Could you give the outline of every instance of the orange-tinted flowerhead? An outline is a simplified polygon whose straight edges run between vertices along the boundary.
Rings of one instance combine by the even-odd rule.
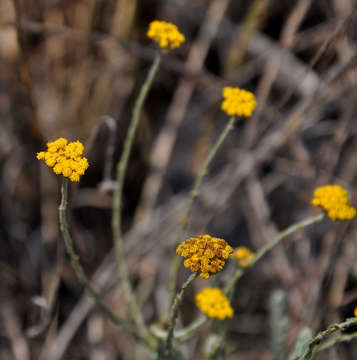
[[[200,276],[206,279],[222,270],[226,260],[233,251],[232,247],[228,245],[226,241],[222,239],[212,237],[209,235],[197,235],[185,241],[177,247],[176,253],[186,258],[184,262],[184,266],[191,269],[194,272],[200,272]]]

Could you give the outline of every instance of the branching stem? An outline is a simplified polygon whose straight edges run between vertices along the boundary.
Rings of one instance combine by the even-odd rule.
[[[235,285],[239,278],[244,274],[246,270],[253,266],[267,253],[280,243],[284,238],[298,230],[320,221],[324,218],[324,213],[311,217],[292,225],[279,233],[278,235],[268,242],[257,251],[255,257],[250,263],[250,267],[246,268],[238,268],[235,272],[233,276],[228,283],[225,288],[225,293],[230,300],[233,297]]]
[[[275,237],[265,245],[260,248],[257,252],[253,261],[251,262],[250,267],[256,264],[264,255],[275,247],[282,240],[289,235],[300,229],[312,224],[320,221],[324,218],[324,214],[322,212],[321,214],[308,218],[289,227],[282,231]],[[189,325],[176,333],[175,334],[175,340],[183,341],[193,334],[199,328],[209,320],[209,318],[201,315]],[[248,268],[238,268],[231,279],[227,284],[224,290],[225,295],[230,299],[232,299],[234,292],[234,288],[237,282],[240,278],[245,272]],[[158,337],[162,338],[165,334],[160,333]]]
[[[63,177],[61,189],[62,198],[59,208],[59,218],[60,228],[65,244],[66,250],[70,258],[72,266],[78,279],[96,303],[106,314],[114,324],[123,326],[127,330],[138,340],[152,349],[154,349],[155,345],[152,339],[144,337],[129,323],[114,312],[104,301],[101,296],[92,286],[79,261],[79,257],[74,250],[73,243],[68,227],[66,216],[66,212],[68,200],[68,178]]]
[[[164,348],[164,355],[165,357],[169,357],[171,351],[175,325],[178,314],[178,309],[180,304],[183,299],[186,290],[193,281],[195,279],[196,279],[199,273],[195,272],[190,275],[186,281],[185,281],[180,290],[176,295],[172,306],[171,315],[168,328],[167,335]]]
[[[327,343],[323,344],[319,349],[318,347],[316,352],[315,350],[316,346],[320,344],[324,340],[331,334],[339,330],[344,331],[348,329],[353,326],[357,326],[357,318],[350,318],[343,322],[338,324],[333,324],[329,326],[326,330],[319,332],[316,336],[312,338],[309,344],[308,350],[306,354],[298,358],[298,360],[313,360],[319,352],[335,344],[335,342]],[[342,335],[341,341],[349,341],[356,337],[356,333],[352,334]],[[327,344],[328,346],[323,347]],[[337,339],[336,343],[339,341]]]

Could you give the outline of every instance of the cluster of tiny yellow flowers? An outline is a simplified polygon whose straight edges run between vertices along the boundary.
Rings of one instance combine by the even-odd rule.
[[[169,22],[155,20],[149,24],[149,28],[147,32],[147,36],[158,44],[162,49],[167,50],[176,48],[180,47],[185,40],[185,36],[178,30],[177,26]]]
[[[322,207],[326,211],[328,216],[333,220],[348,220],[353,219],[356,215],[356,209],[352,206],[348,197],[348,193],[345,189],[338,185],[327,185],[315,189],[312,201],[311,200],[312,205]]]
[[[253,252],[248,248],[244,246],[240,246],[234,250],[233,257],[237,262],[239,266],[245,268],[245,267],[249,267],[251,263],[255,256],[255,253]]]
[[[224,100],[221,105],[221,109],[229,116],[248,117],[252,114],[256,106],[256,102],[254,94],[250,92],[243,89],[230,87],[225,87],[223,90],[223,96]]]
[[[61,174],[74,182],[79,182],[80,176],[84,174],[89,165],[87,159],[82,156],[84,148],[83,144],[78,141],[68,143],[67,139],[63,138],[60,138],[55,141],[47,143],[47,151],[37,153],[37,159],[42,160],[49,166],[53,168],[53,170],[57,175]]]
[[[216,318],[222,320],[226,318],[233,318],[234,312],[228,299],[222,292],[219,288],[205,288],[200,292],[196,295],[195,300],[197,307],[204,313],[208,316],[212,318]]]
[[[177,247],[176,252],[187,259],[184,262],[184,266],[191,269],[194,272],[200,272],[200,277],[207,279],[211,276],[222,270],[226,260],[233,251],[232,247],[228,245],[226,241],[222,239],[212,237],[209,235],[197,235],[185,241]]]

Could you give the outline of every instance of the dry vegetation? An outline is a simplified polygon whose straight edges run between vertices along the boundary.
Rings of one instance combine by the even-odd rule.
[[[126,314],[126,300],[114,271],[110,218],[115,164],[120,154],[133,103],[153,57],[153,47],[144,36],[149,22],[156,18],[175,22],[188,40],[180,49],[165,57],[147,102],[129,166],[124,197],[124,229],[129,261],[146,320],[155,322],[166,303],[165,288],[176,231],[187,201],[187,194],[205,156],[227,120],[219,108],[222,85],[246,87],[257,95],[258,107],[253,117],[240,122],[218,155],[207,177],[191,218],[188,234],[207,232],[226,239],[233,247],[242,244],[256,249],[270,239],[281,229],[316,212],[309,204],[314,187],[328,183],[338,183],[349,189],[356,205],[357,165],[357,13],[355,0],[250,0],[0,0],[0,141],[1,197],[0,237],[0,359],[18,360],[41,359],[145,359],[147,355],[126,333],[111,324],[84,294],[68,262],[58,228],[59,179],[34,157],[46,142],[62,136],[83,141],[91,165],[79,186],[71,186],[71,228],[84,268],[118,313]],[[236,316],[230,323],[231,360],[270,359],[268,310],[269,298],[278,288],[285,292],[288,323],[284,348],[291,349],[302,327],[308,326],[315,332],[351,316],[357,303],[357,229],[355,222],[341,223],[326,220],[291,236],[243,277],[238,285],[234,302]],[[352,342],[334,347],[320,355],[320,359],[357,359],[357,344]],[[199,337],[185,344],[184,351],[200,359],[200,348],[209,328],[202,328]],[[182,308],[181,321],[185,325],[195,314],[192,288]]]

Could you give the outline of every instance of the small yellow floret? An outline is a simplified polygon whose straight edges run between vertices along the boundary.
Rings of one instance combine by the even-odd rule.
[[[177,26],[169,22],[155,20],[149,24],[149,28],[147,32],[147,36],[158,44],[162,49],[167,50],[178,48],[185,40],[185,36],[178,30]]]
[[[87,159],[82,156],[84,149],[84,147],[82,143],[78,141],[68,143],[67,139],[63,138],[60,138],[55,141],[47,143],[47,152],[41,152],[37,153],[37,159],[42,160],[49,166],[52,167],[54,172],[59,175],[61,174],[66,177],[75,182],[79,182],[80,176],[84,174],[89,165]]]
[[[254,94],[250,92],[243,89],[230,87],[225,87],[223,90],[223,96],[224,100],[221,105],[221,108],[226,114],[230,116],[247,117],[251,116],[256,106],[256,102]]]
[[[354,317],[357,317],[357,305],[354,309]]]
[[[37,159],[40,160],[44,160],[45,158],[45,152],[40,152],[38,153],[37,154]]]
[[[77,173],[73,172],[70,176],[71,177],[69,177],[71,181],[75,182],[79,182],[80,179],[80,175]]]
[[[345,189],[338,185],[327,185],[315,189],[311,203],[312,205],[320,207],[324,209],[329,217],[333,220],[348,220],[353,219],[356,215],[356,209],[352,206],[350,201],[348,198],[348,193]]]
[[[204,313],[208,316],[212,318],[216,318],[222,320],[226,318],[233,318],[234,312],[228,299],[222,292],[219,288],[205,288],[200,292],[196,295],[195,300],[197,307]]]
[[[233,256],[234,258],[237,262],[239,266],[245,268],[245,267],[249,267],[251,263],[255,256],[255,253],[253,252],[248,248],[244,246],[240,246],[234,250]]]
[[[226,241],[222,239],[212,237],[209,235],[197,235],[185,241],[177,247],[176,252],[187,259],[184,262],[184,266],[191,269],[194,273],[199,271],[202,278],[208,279],[210,276],[215,274],[223,269],[225,261],[233,251],[232,247],[230,247]]]

